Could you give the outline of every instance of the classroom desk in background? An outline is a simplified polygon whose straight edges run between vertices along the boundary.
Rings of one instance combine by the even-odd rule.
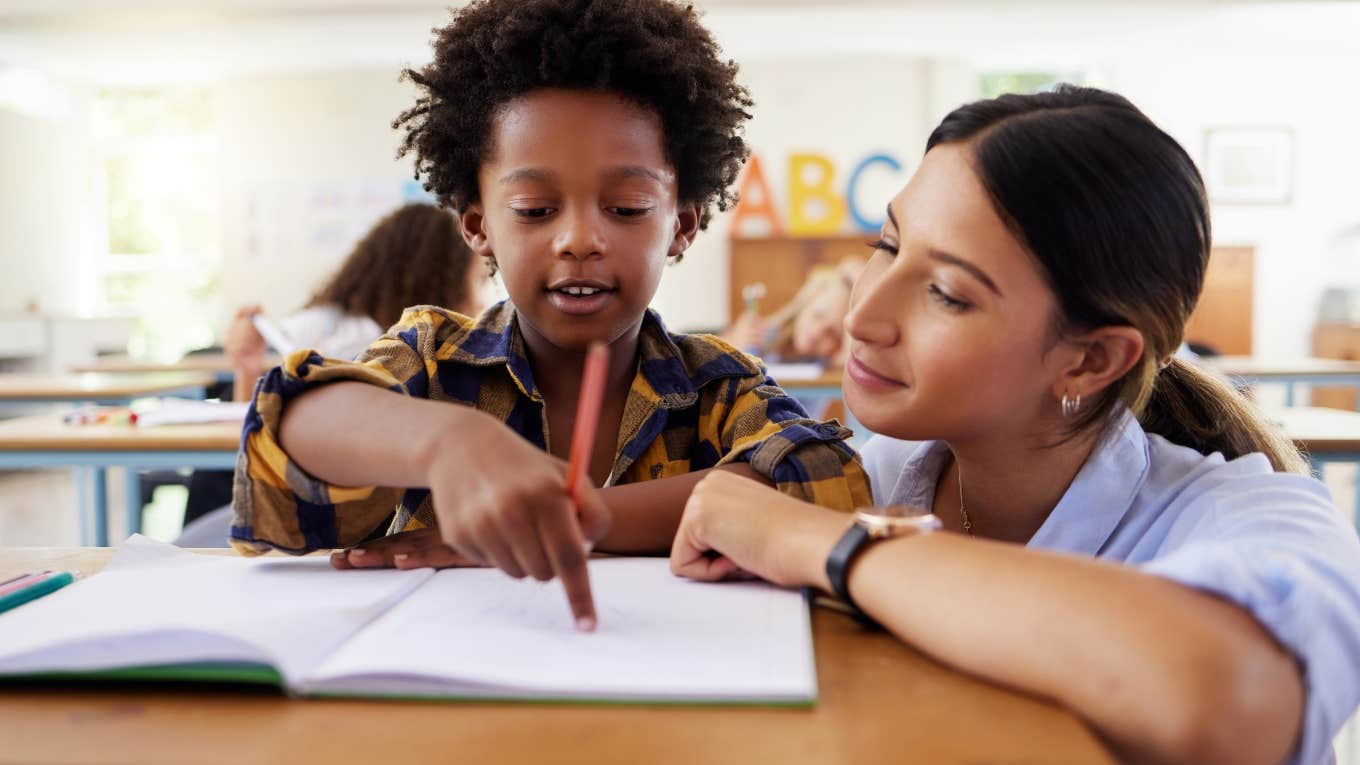
[[[1201,358],[1199,363],[1227,377],[1237,385],[1244,387],[1260,384],[1283,384],[1286,388],[1286,406],[1295,406],[1295,386],[1300,384],[1317,385],[1348,385],[1360,388],[1360,362],[1318,358],[1276,358],[1245,356],[1214,356]]]
[[[885,633],[867,630],[846,616],[818,608],[812,618],[820,697],[814,709],[790,708],[337,700],[295,700],[261,690],[182,686],[0,684],[0,759],[29,763],[323,763],[384,763],[455,762],[479,763],[586,762],[596,765],[619,763],[853,763],[916,762],[938,764],[999,762],[1114,763],[1097,738],[1076,716],[1049,703],[967,677],[931,661]],[[60,569],[94,573],[106,563],[113,551],[88,548],[12,549],[0,550],[0,580],[34,569]]]
[[[779,376],[776,368],[772,368],[771,373],[778,385],[790,395],[802,402],[814,417],[820,416],[815,409],[828,402],[832,402],[832,406],[822,411],[821,416],[839,418],[856,433],[849,441],[857,449],[862,448],[872,433],[862,426],[844,403],[842,387],[843,371],[839,369],[826,370],[814,376]]]
[[[126,405],[135,399],[156,396],[175,396],[202,399],[207,387],[214,383],[215,378],[211,373],[203,372],[176,371],[171,372],[119,373],[82,373],[59,375],[18,373],[0,374],[0,403],[34,404],[39,403],[91,403],[109,405]]]
[[[1343,410],[1317,407],[1287,407],[1265,409],[1267,417],[1281,426],[1287,436],[1306,454],[1315,475],[1321,476],[1324,465],[1331,463],[1349,463],[1357,465],[1356,500],[1352,521],[1360,529],[1360,413]]]
[[[125,482],[126,518],[128,533],[139,531],[141,523],[142,499],[136,470],[158,468],[233,469],[240,440],[241,424],[236,422],[150,427],[107,425],[65,425],[59,415],[37,415],[0,421],[0,469],[68,467],[75,468],[81,541],[108,545],[108,501],[107,468],[120,466],[128,471]],[[89,533],[92,515],[93,535]]]
[[[89,363],[70,366],[70,371],[77,373],[117,373],[121,374],[140,373],[191,372],[212,374],[218,383],[231,383],[234,377],[234,372],[230,361],[226,355],[221,353],[204,353],[185,356],[177,362],[158,362],[131,358],[124,355],[104,357]],[[275,366],[282,360],[278,357],[268,357],[265,362],[267,366]]]

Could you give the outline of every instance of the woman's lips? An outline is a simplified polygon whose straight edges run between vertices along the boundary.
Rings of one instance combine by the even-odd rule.
[[[846,363],[846,372],[853,382],[862,388],[873,390],[894,390],[906,387],[905,383],[885,376],[866,365],[852,354]]]

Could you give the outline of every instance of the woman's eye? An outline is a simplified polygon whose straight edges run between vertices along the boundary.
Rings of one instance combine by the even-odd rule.
[[[866,244],[875,252],[882,251],[894,256],[898,255],[898,247],[887,242],[881,238]]]
[[[930,284],[928,287],[929,294],[948,309],[961,312],[971,307],[969,303],[951,297],[934,284]]]

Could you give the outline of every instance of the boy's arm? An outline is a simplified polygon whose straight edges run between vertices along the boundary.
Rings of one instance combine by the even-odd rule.
[[[431,461],[448,433],[461,433],[474,442],[487,429],[501,424],[477,409],[397,395],[364,382],[339,382],[309,391],[291,402],[283,414],[279,431],[281,445],[293,462],[314,477],[338,485],[416,487],[426,487]]]
[[[677,476],[604,488],[601,493],[612,517],[611,529],[596,545],[596,550],[614,554],[643,555],[664,555],[669,553],[687,501],[695,485],[713,471],[729,472],[758,481],[770,482],[745,463],[735,463]]]

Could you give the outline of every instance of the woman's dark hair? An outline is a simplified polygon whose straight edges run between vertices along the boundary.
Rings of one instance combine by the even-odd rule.
[[[308,305],[335,304],[348,314],[368,316],[384,328],[395,325],[405,307],[428,304],[463,310],[468,300],[468,268],[485,268],[470,251],[461,235],[457,218],[450,212],[428,204],[408,204],[382,218],[357,244],[331,280],[313,295]]]
[[[926,151],[942,143],[967,144],[973,154],[974,167],[1000,216],[1036,260],[1059,305],[1055,338],[1109,325],[1132,326],[1144,335],[1144,357],[1119,381],[1105,390],[1073,420],[1072,433],[1105,426],[1120,401],[1136,415],[1146,430],[1206,453],[1220,452],[1229,459],[1253,452],[1264,452],[1278,471],[1307,471],[1298,450],[1237,391],[1193,365],[1173,357],[1203,287],[1212,234],[1204,185],[1195,165],[1181,146],[1123,97],[1096,89],[1062,85],[1052,92],[1005,96],[967,104],[951,112],[931,134]]]
[[[737,64],[719,59],[719,48],[692,8],[664,0],[476,0],[455,11],[451,23],[435,31],[433,62],[423,68],[403,71],[419,90],[417,103],[394,120],[393,127],[407,130],[398,156],[414,153],[416,175],[441,204],[461,213],[479,198],[477,172],[490,153],[493,121],[507,103],[540,88],[561,88],[609,92],[656,112],[663,127],[665,154],[677,173],[679,199],[701,205],[700,228],[706,228],[714,209],[727,210],[737,199],[731,188],[749,151],[741,132],[752,102],[745,88],[736,83]]]

